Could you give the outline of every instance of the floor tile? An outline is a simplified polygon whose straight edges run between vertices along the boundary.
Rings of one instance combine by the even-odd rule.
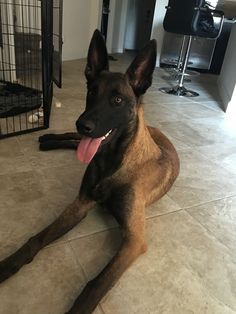
[[[232,141],[231,142],[236,140],[236,128],[234,123],[226,118],[227,117],[211,117],[207,118],[197,118],[187,122],[185,123],[201,136],[205,138],[205,139],[200,146],[210,145],[209,144],[210,141],[212,144],[217,143],[227,143],[228,141]]]
[[[214,117],[222,117],[223,113],[222,112],[218,112],[210,108],[204,106],[198,103],[189,103],[183,102],[176,105],[175,103],[169,104],[171,103],[163,103],[159,104],[158,102],[152,103],[146,103],[144,98],[145,110],[145,117],[147,122],[155,126],[162,122],[177,122],[181,121],[186,122],[192,121],[192,119],[196,119]]]
[[[30,164],[26,162],[21,146],[17,139],[18,138],[8,138],[10,139],[6,139],[0,140],[0,175],[11,173],[24,171],[28,171],[32,170],[31,166]]]
[[[181,121],[171,121],[165,122],[165,121],[160,123],[160,128],[163,133],[171,140],[176,147],[177,148],[185,148],[201,146],[204,142],[207,145],[214,143],[213,139],[207,139],[199,130],[192,127],[192,124],[190,124],[186,121],[187,120],[183,121],[179,120]]]
[[[57,246],[44,249],[37,255],[31,263],[25,266],[16,274],[0,285],[0,314],[43,314],[63,314],[71,307],[75,299],[81,291],[85,283],[85,280],[83,272],[76,261],[70,246],[64,244]],[[100,313],[98,308],[97,314]]]
[[[7,203],[4,201],[1,202],[0,209],[0,214],[1,218],[0,223],[0,260],[8,256],[22,245],[31,237],[42,230],[55,220],[56,218],[54,210],[45,200],[41,199],[40,201],[38,200],[21,204],[14,206],[14,203]]]
[[[228,196],[236,195],[236,176],[229,172],[212,161],[204,157],[195,150],[190,149],[188,150],[179,151],[180,163],[180,174],[175,183],[168,194],[181,208],[197,205],[213,200],[216,200]]]
[[[187,209],[187,212],[193,217],[213,235],[218,241],[224,245],[229,248],[230,253],[236,258],[236,249],[235,245],[236,239],[236,197],[231,197],[211,202],[202,205]]]
[[[236,174],[236,143],[234,140],[230,141],[225,140],[225,142],[219,143],[216,144],[203,146],[198,148],[198,152],[205,156],[208,159],[214,162],[219,165],[219,166],[224,168],[229,172]]]
[[[7,256],[30,238],[31,236],[40,231],[55,219],[56,215],[53,207],[51,207],[49,202],[45,199],[40,182],[32,171],[30,172],[25,172],[10,174],[6,177],[0,176],[0,189],[1,193],[0,214],[0,259]]]
[[[199,223],[186,213],[178,212],[148,220],[147,227],[147,237],[149,245],[148,252],[139,258],[122,277],[118,283],[104,299],[101,304],[105,313],[141,313],[169,313],[184,313],[209,314],[236,313],[236,300],[235,296],[236,282],[235,272],[236,268],[236,262],[230,255],[228,250],[212,237]],[[70,242],[72,247],[88,278],[93,278],[113,256],[120,244],[120,236],[117,230],[111,230]],[[83,256],[79,253],[83,251]]]

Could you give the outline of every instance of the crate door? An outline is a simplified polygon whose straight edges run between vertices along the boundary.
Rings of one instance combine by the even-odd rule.
[[[63,5],[63,0],[53,0],[53,80],[57,86],[61,88],[62,82],[62,25]]]

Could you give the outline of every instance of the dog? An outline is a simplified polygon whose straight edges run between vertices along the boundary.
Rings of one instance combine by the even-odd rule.
[[[179,173],[179,158],[173,145],[158,129],[146,125],[141,100],[143,95],[151,85],[156,62],[156,41],[152,40],[139,52],[127,70],[125,74],[109,72],[108,56],[104,39],[97,29],[93,35],[89,47],[85,74],[87,81],[87,89],[86,108],[76,122],[77,132],[59,135],[47,134],[39,138],[41,150],[64,148],[75,149],[78,159],[82,162],[88,164],[81,185],[79,193],[74,202],[67,207],[58,219],[39,233],[32,237],[19,249],[0,263],[0,281],[4,281],[19,270],[25,264],[31,262],[38,251],[67,232],[86,217],[89,210],[97,203],[106,208],[115,218],[119,223],[122,234],[122,243],[118,251],[97,277],[89,281],[70,309],[67,313],[86,314],[92,313],[105,294],[113,287],[120,277],[136,258],[147,250],[147,245],[145,239],[145,207],[160,199],[171,187]]]

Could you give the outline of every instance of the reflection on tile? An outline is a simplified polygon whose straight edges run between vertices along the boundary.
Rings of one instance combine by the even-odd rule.
[[[170,138],[170,139],[177,148],[178,149],[182,148],[191,147],[201,146],[204,141],[207,144],[211,144],[214,142],[211,140],[207,140],[199,131],[192,128],[192,125],[190,125],[186,122],[180,120],[180,121],[161,122],[160,124],[161,124],[160,128],[163,133]]]
[[[200,153],[210,160],[211,160],[217,164],[221,167],[225,168],[229,172],[236,174],[236,142],[234,141],[228,141],[228,143],[226,139],[224,143],[222,143],[216,144],[203,146],[198,149],[199,153]]]
[[[4,258],[12,253],[22,245],[32,236],[39,232],[51,223],[56,218],[54,210],[43,197],[37,198],[34,200],[22,202],[16,202],[3,196],[0,206],[0,213],[1,217],[0,222],[0,260]]]
[[[224,115],[224,111],[223,109],[224,107],[222,101],[215,101],[211,99],[203,102],[198,100],[198,99],[193,100],[196,101],[198,104],[199,102],[202,106],[206,106],[205,107],[216,111],[223,115]]]
[[[192,119],[192,120],[187,122],[188,125],[196,132],[201,136],[205,138],[205,139],[200,146],[210,145],[209,144],[209,142],[213,144],[214,143],[224,143],[230,141],[235,141],[236,137],[236,128],[232,121],[230,121],[224,117],[209,117],[211,118]]]
[[[105,313],[141,313],[182,313],[215,313],[219,314],[226,313],[236,313],[236,300],[235,296],[236,282],[235,274],[236,268],[235,260],[231,258],[228,251],[219,243],[198,223],[186,213],[179,212],[148,220],[147,227],[147,237],[149,245],[149,250],[135,262],[105,298],[101,304]],[[94,277],[112,257],[120,245],[120,236],[117,230],[111,230],[105,232],[72,241],[71,244],[78,259],[85,271],[88,278]],[[86,253],[81,255],[81,251]]]
[[[179,154],[181,165],[180,175],[171,189],[168,194],[171,198],[183,208],[200,204],[213,200],[236,194],[236,176],[226,170],[213,162],[207,159],[200,154],[195,151],[197,150],[188,149],[190,150],[180,151]]]
[[[190,102],[187,98],[181,97],[177,97],[173,95],[170,95],[163,93],[157,89],[156,91],[148,91],[144,96],[144,103],[159,103],[172,104],[176,104],[176,105],[183,102]]]
[[[59,216],[62,211],[70,204],[72,203],[79,193],[80,183],[82,179],[84,170],[83,166],[74,167],[71,163],[60,165],[58,162],[57,166],[49,168],[39,168],[36,172],[42,187],[41,189],[44,198],[47,202],[49,207],[53,209],[55,215]],[[77,164],[79,162],[75,161]]]
[[[25,203],[33,201],[38,200],[42,197],[42,187],[40,183],[39,179],[34,171],[26,171],[22,172],[10,173],[8,176],[0,175],[0,183],[1,199],[3,200],[10,201],[17,204],[20,203]]]
[[[0,140],[0,175],[14,172],[27,171],[31,170],[30,166],[26,161],[24,157],[24,155],[21,149],[21,146],[17,138],[10,138],[8,139]]]
[[[31,263],[25,266],[16,274],[0,285],[0,314],[13,314],[17,313],[22,314],[40,314],[44,313],[57,314],[63,314],[71,307],[75,299],[82,289],[85,283],[83,272],[76,261],[70,246],[65,244],[58,246],[45,249],[38,254]]]
[[[236,249],[235,245],[236,241],[236,197],[230,197],[198,206],[191,208],[187,210],[189,214],[193,217],[200,223],[218,240],[227,247],[234,257],[236,254]]]

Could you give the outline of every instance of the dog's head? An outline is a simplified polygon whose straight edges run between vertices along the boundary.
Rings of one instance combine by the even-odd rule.
[[[130,123],[136,119],[137,109],[140,96],[143,95],[150,86],[152,82],[152,76],[156,62],[156,44],[155,40],[151,40],[146,47],[141,50],[128,68],[125,74],[109,72],[108,55],[104,40],[100,32],[96,30],[93,35],[88,51],[87,64],[85,71],[85,75],[87,79],[87,97],[85,110],[76,123],[77,130],[82,135],[82,139],[78,147],[77,153],[78,159],[85,163],[89,163],[98,150],[124,131]]]

